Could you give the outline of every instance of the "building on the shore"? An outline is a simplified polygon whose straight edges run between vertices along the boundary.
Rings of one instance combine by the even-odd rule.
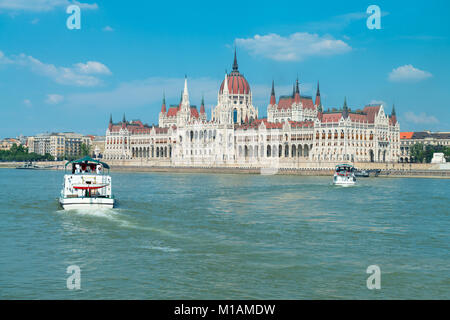
[[[400,132],[400,162],[414,162],[411,156],[411,147],[416,144],[430,145],[435,146],[450,146],[450,132],[438,132],[423,131],[419,132]]]
[[[19,139],[11,138],[6,138],[2,140],[0,140],[0,151],[6,151],[11,149],[11,148],[14,144],[18,146],[21,145],[21,141]]]
[[[225,75],[218,92],[217,105],[212,109],[211,119],[207,120],[203,98],[199,110],[190,103],[187,77],[185,81],[180,103],[167,108],[165,96],[162,103],[158,126],[151,126],[144,124],[139,120],[127,121],[124,114],[122,121],[114,123],[111,115],[106,134],[104,159],[121,160],[131,159],[153,161],[174,165],[229,165],[244,166],[248,164],[264,165],[274,160],[297,162],[303,161],[324,162],[356,161],[363,162],[398,162],[400,153],[400,129],[394,106],[390,116],[381,104],[364,106],[361,110],[351,111],[345,98],[341,110],[325,111],[322,102],[318,84],[315,99],[301,94],[298,78],[294,84],[292,95],[281,95],[277,101],[273,81],[267,109],[268,118],[258,118],[258,110],[252,103],[252,94],[250,84],[239,71],[235,53],[232,72]]]
[[[78,156],[81,154],[81,145],[84,144],[91,146],[92,137],[72,132],[65,132],[63,133],[44,133],[33,136],[27,138],[27,145],[31,154],[33,152],[42,155],[49,154],[56,158],[60,158]]]

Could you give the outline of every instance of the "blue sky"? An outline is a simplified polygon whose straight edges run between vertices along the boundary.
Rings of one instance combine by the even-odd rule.
[[[56,131],[75,131],[87,134],[104,134],[111,112],[115,121],[119,121],[125,112],[127,119],[140,119],[148,124],[156,123],[164,90],[168,104],[177,104],[183,87],[184,74],[188,75],[191,103],[199,105],[204,94],[208,112],[217,103],[217,91],[226,71],[231,69],[234,47],[237,47],[239,68],[251,85],[254,103],[259,109],[260,115],[266,114],[272,78],[275,82],[277,96],[291,93],[293,83],[298,75],[301,83],[302,94],[314,96],[318,79],[325,108],[341,107],[345,96],[352,110],[374,102],[383,102],[389,113],[394,102],[402,131],[435,130],[450,131],[450,41],[449,36],[450,22],[447,18],[450,6],[447,1],[411,1],[404,3],[389,1],[366,2],[362,1],[229,1],[225,3],[212,1],[143,1],[0,0],[0,115],[2,122],[0,137],[10,137]],[[74,2],[81,7],[81,30],[68,30],[66,7]],[[382,10],[381,30],[369,30],[366,25],[368,5],[377,4]]]

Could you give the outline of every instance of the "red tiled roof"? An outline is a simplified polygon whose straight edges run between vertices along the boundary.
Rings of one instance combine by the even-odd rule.
[[[244,76],[237,71],[233,71],[227,76],[228,82],[228,89],[230,94],[249,94],[250,90],[250,87],[247,81]],[[223,92],[225,80],[223,80],[221,85],[220,88],[219,93],[222,94]]]
[[[415,132],[401,132],[400,135],[400,139],[411,139],[414,133]]]
[[[378,106],[366,106],[363,110],[363,112],[367,114],[367,119],[369,123],[374,123],[375,116],[377,115],[381,107],[381,105],[376,105]]]
[[[199,114],[197,108],[195,107],[191,107],[190,110],[191,112],[191,116],[197,118],[199,118]]]
[[[369,121],[367,119],[367,115],[363,114],[361,114],[349,113],[349,116],[352,121],[357,122],[365,122]]]
[[[290,97],[280,97],[278,104],[278,109],[287,109],[291,108],[293,103],[294,103],[294,98]],[[300,101],[302,102],[304,108],[309,109],[315,109],[314,103],[311,97],[301,97]]]
[[[168,111],[167,114],[168,117],[176,116],[178,111],[178,108],[173,106],[171,106]]]
[[[342,114],[340,112],[338,113],[323,113],[322,118],[322,122],[339,122],[339,121],[341,118]]]

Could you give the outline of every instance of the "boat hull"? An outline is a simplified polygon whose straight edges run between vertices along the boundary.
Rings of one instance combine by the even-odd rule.
[[[89,209],[110,208],[114,208],[114,199],[108,198],[99,198],[91,197],[93,198],[86,197],[84,198],[60,198],[59,201],[60,204],[64,210],[81,209]]]
[[[349,176],[339,176],[335,175],[333,181],[333,183],[334,185],[347,186],[355,185],[356,181],[356,179],[353,175]]]

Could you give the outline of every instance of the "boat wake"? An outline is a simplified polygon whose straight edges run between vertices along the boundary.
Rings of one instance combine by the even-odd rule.
[[[159,241],[157,241],[153,243],[150,243],[150,245],[147,245],[141,246],[141,248],[150,250],[154,250],[159,251],[166,252],[170,253],[177,252],[181,251],[181,249],[169,247],[170,246],[165,246]]]

